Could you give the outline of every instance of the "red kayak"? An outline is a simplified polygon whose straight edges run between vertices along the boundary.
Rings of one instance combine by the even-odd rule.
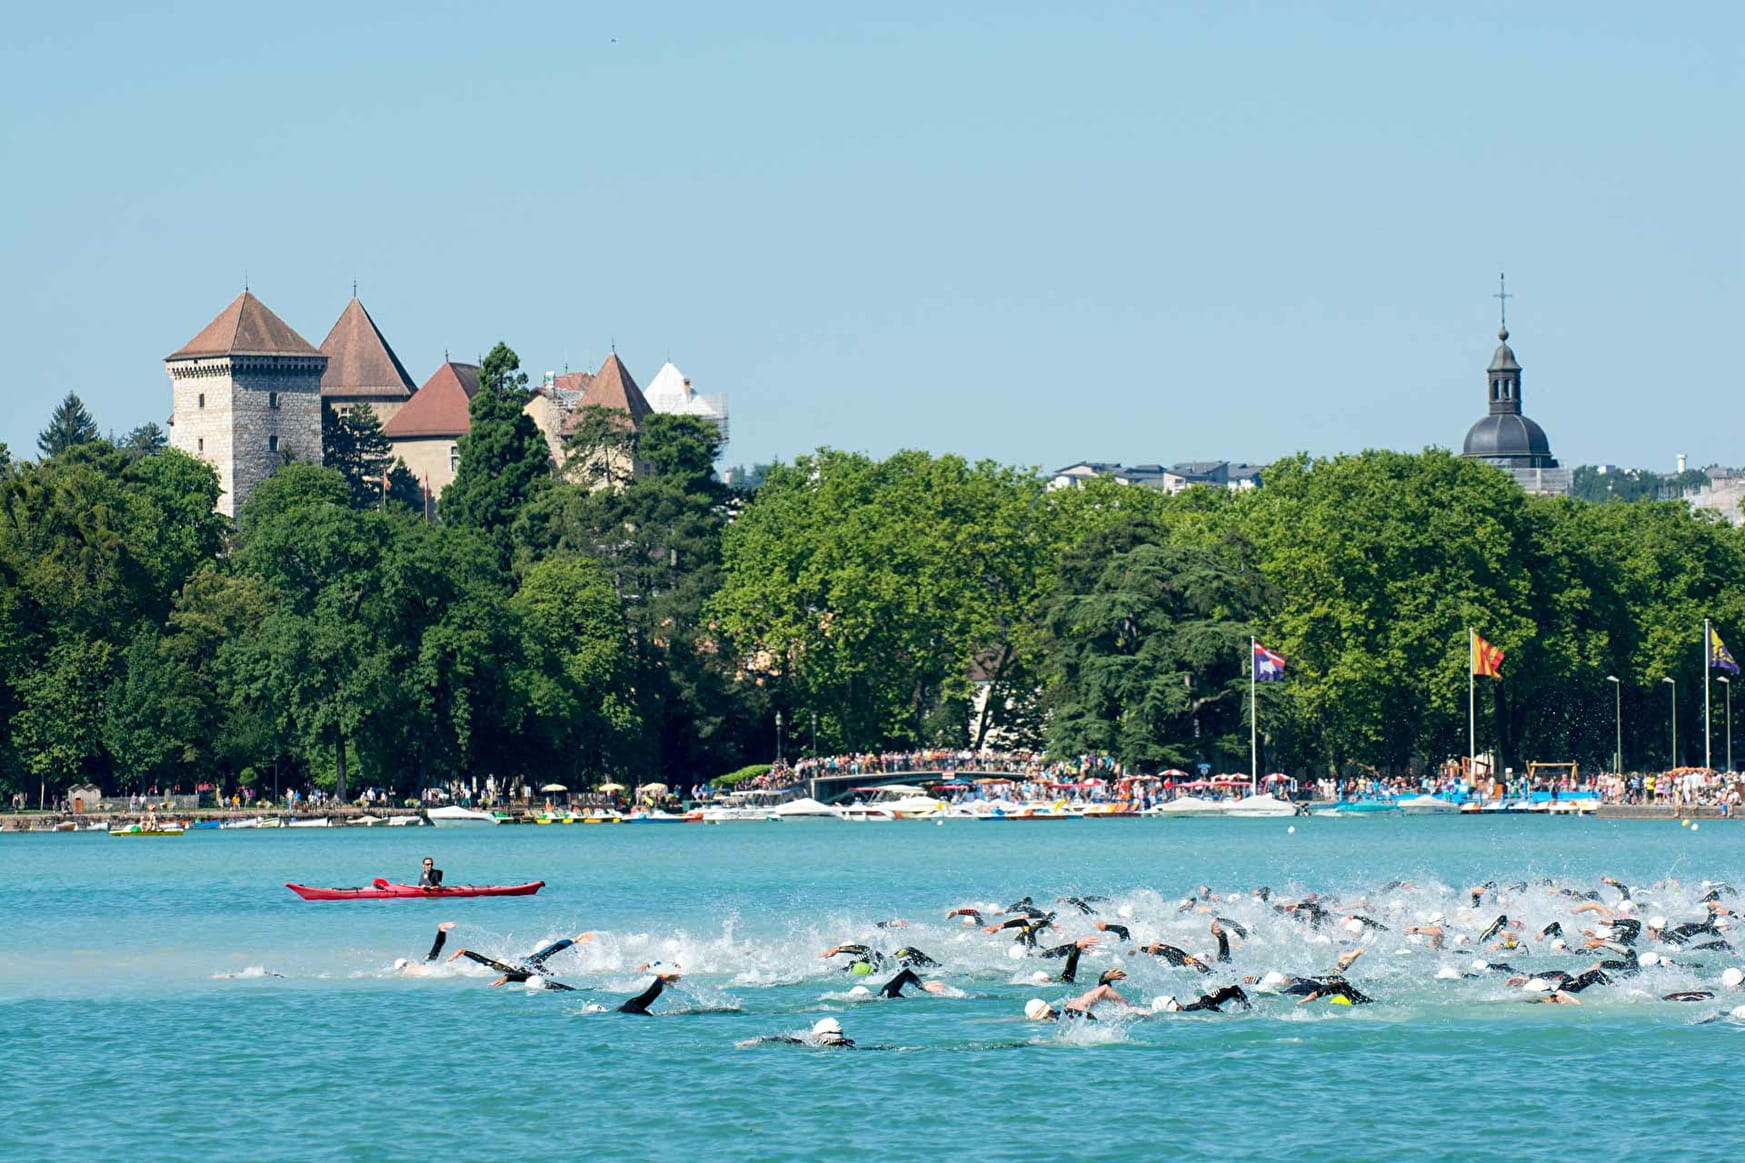
[[[515,885],[461,885],[430,888],[377,881],[374,885],[367,887],[343,888],[321,888],[289,883],[285,886],[305,900],[411,899],[416,898],[445,898],[504,896],[526,896],[536,894],[544,885],[543,880]]]

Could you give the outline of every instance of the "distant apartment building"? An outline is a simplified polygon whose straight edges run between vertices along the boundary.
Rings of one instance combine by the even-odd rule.
[[[1173,494],[1200,485],[1237,491],[1260,487],[1263,465],[1219,460],[1181,462],[1167,467],[1157,464],[1125,466],[1109,462],[1079,462],[1059,469],[1050,475],[1047,488],[1054,489],[1081,487],[1088,480],[1099,477],[1113,480],[1120,484],[1146,487]]]

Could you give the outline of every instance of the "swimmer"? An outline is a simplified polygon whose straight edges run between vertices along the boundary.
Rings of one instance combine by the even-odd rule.
[[[447,959],[452,961],[463,957],[499,972],[502,976],[489,984],[494,987],[510,983],[524,983],[534,976],[547,977],[544,965],[549,958],[565,949],[591,941],[596,935],[592,930],[578,934],[574,939],[564,939],[541,948],[528,956],[521,965],[513,966],[468,949],[459,949]],[[550,981],[551,988],[573,992],[573,987]]]
[[[649,1006],[660,997],[667,986],[681,980],[681,974],[675,969],[662,969],[655,972],[651,984],[640,994],[622,1003],[616,1008],[615,1012],[645,1016],[652,1016],[649,1012]]]
[[[1131,941],[1131,931],[1126,925],[1101,921],[1096,921],[1093,926],[1099,931],[1112,933],[1119,939],[1123,941]]]
[[[1245,1010],[1252,1008],[1248,995],[1237,985],[1229,985],[1202,996],[1190,1003],[1182,1004],[1173,997],[1162,997],[1153,1003],[1153,1010],[1159,1012],[1190,1012],[1203,1011],[1222,1012],[1222,1005],[1234,1002]]]
[[[808,1033],[802,1036],[786,1035],[768,1035],[737,1042],[735,1046],[742,1049],[767,1044],[786,1044],[835,1049],[859,1049],[854,1041],[844,1036],[840,1022],[831,1016],[817,1021]]]
[[[1165,960],[1175,967],[1191,967],[1203,974],[1210,974],[1213,970],[1205,962],[1179,948],[1159,941],[1139,948],[1135,952],[1148,954]]]
[[[1076,941],[1049,949],[1038,951],[1037,956],[1044,958],[1065,957],[1066,962],[1057,978],[1062,983],[1074,983],[1080,957],[1083,951],[1095,947],[1099,942],[1098,938],[1087,936]]]
[[[410,975],[416,975],[426,973],[428,964],[436,962],[445,945],[448,934],[455,926],[455,922],[450,921],[439,924],[433,943],[422,963],[415,963],[403,958],[396,960],[395,967],[397,971]]]
[[[845,954],[851,956],[853,960],[843,966],[843,971],[863,975],[883,966],[888,961],[885,954],[866,945],[857,943],[850,943],[836,946],[819,954],[819,959],[826,959]]]
[[[1106,903],[1109,898],[1100,896],[1070,896],[1056,898],[1056,903],[1070,904],[1084,914],[1089,915],[1097,912],[1090,902]]]
[[[1058,1009],[1039,999],[1033,999],[1025,1005],[1025,1016],[1031,1021],[1057,1021],[1062,1019],[1095,1020],[1093,1011],[1096,1006],[1110,1002],[1129,1008],[1132,1004],[1114,988],[1114,984],[1125,978],[1125,972],[1117,967],[1105,972],[1095,988],[1066,1002]]]
[[[879,997],[887,999],[896,999],[905,997],[903,990],[906,986],[913,985],[930,994],[943,994],[947,988],[943,983],[935,981],[924,981],[911,968],[905,968],[883,985],[878,992]]]
[[[1446,932],[1441,923],[1441,917],[1432,917],[1430,923],[1422,926],[1408,926],[1404,931],[1409,936],[1415,935],[1425,937],[1430,947],[1439,950],[1443,948]]]
[[[944,915],[947,920],[960,917],[965,918],[965,924],[980,924],[984,918],[980,910],[973,908],[957,908],[949,911]]]
[[[1219,963],[1229,963],[1231,958],[1229,937],[1219,920],[1215,919],[1211,922],[1210,931],[1216,940],[1218,948],[1214,960]]]
[[[1374,999],[1364,994],[1339,975],[1330,975],[1317,979],[1299,979],[1281,992],[1294,994],[1300,992],[1299,986],[1306,984],[1311,987],[1296,1004],[1305,1005],[1322,998],[1337,999],[1344,1004],[1355,1005],[1373,1004]]]

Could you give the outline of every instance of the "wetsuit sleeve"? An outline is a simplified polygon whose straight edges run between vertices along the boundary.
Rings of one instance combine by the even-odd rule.
[[[621,1004],[617,1012],[647,1015],[649,1006],[662,994],[666,984],[663,979],[656,977],[647,989],[635,997]]]
[[[1059,980],[1064,983],[1073,983],[1076,978],[1077,969],[1082,951],[1077,944],[1073,944],[1066,955],[1066,961],[1059,976]]]
[[[574,941],[570,939],[562,939],[547,946],[535,952],[527,958],[526,964],[535,968],[540,968],[550,958],[560,952],[574,945]]]
[[[1216,935],[1218,949],[1216,960],[1221,963],[1231,961],[1229,935],[1221,930]]]
[[[1132,940],[1129,928],[1123,925],[1111,923],[1105,923],[1103,926],[1104,931],[1114,934],[1121,940],[1126,941]]]
[[[433,943],[425,959],[428,962],[437,960],[445,945],[448,935],[445,930],[438,929]]]
[[[881,988],[880,996],[889,999],[904,997],[902,990],[906,985],[914,985],[918,987],[922,984],[922,979],[911,969],[905,968]]]
[[[502,973],[509,975],[521,974],[524,981],[526,975],[524,970],[506,965],[501,962],[470,950],[462,950],[460,954],[475,962]]]

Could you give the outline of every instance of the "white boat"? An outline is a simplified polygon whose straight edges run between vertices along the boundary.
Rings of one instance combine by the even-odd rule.
[[[1425,794],[1398,801],[1397,807],[1401,813],[1409,815],[1459,814],[1460,806],[1448,800]]]
[[[1193,796],[1182,796],[1147,810],[1146,815],[1173,818],[1213,817],[1227,815],[1227,805],[1220,801],[1215,801]]]
[[[454,805],[430,809],[427,813],[430,823],[436,827],[493,826],[499,823],[498,818],[490,813]]]
[[[1274,818],[1295,816],[1297,812],[1293,804],[1273,796],[1268,792],[1245,797],[1229,807],[1227,815],[1239,818]]]
[[[285,826],[293,828],[302,828],[331,827],[333,822],[329,817],[306,819],[290,819]]]
[[[387,818],[388,827],[425,826],[427,822],[417,815],[398,815]]]
[[[680,823],[687,822],[683,815],[658,811],[638,809],[623,817],[623,823]]]
[[[263,820],[258,817],[253,818],[225,820],[221,825],[221,829],[257,829],[263,826]]]
[[[366,814],[346,821],[346,826],[354,826],[371,827],[380,825],[385,823],[385,819],[380,817],[371,816]]]
[[[822,818],[839,819],[843,816],[839,810],[809,797],[803,797],[779,804],[773,810],[774,815],[781,818]]]
[[[944,801],[929,796],[924,788],[911,785],[892,784],[882,786],[851,789],[856,795],[863,797],[840,810],[841,818],[865,821],[885,821],[899,819],[927,819],[946,814],[947,806]]]

